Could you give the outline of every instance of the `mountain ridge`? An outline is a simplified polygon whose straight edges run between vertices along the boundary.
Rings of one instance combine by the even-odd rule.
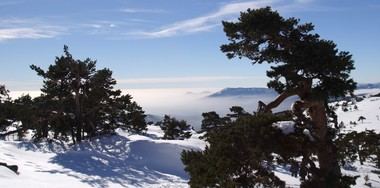
[[[211,94],[206,97],[212,98],[223,97],[240,97],[256,95],[275,95],[278,93],[272,89],[263,87],[228,87],[223,89],[219,91]],[[359,83],[356,89],[380,89],[380,83]]]

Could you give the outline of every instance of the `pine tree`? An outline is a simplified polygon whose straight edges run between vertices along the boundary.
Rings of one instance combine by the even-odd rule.
[[[203,120],[202,118],[201,129],[201,131],[204,132],[209,132],[214,130],[220,127],[224,126],[230,121],[231,121],[229,117],[221,117],[214,111],[210,111],[212,112],[202,113]]]
[[[250,10],[246,12],[242,12],[237,22],[223,22],[224,30],[229,40],[229,43],[221,46],[221,50],[230,58],[236,57],[249,59],[254,64],[258,64],[267,63],[272,65],[267,72],[267,76],[272,79],[267,86],[274,89],[280,94],[274,101],[267,104],[261,103],[258,113],[269,113],[286,99],[292,96],[298,96],[300,99],[293,108],[295,114],[305,126],[311,126],[312,135],[315,135],[317,142],[314,153],[318,156],[319,167],[308,182],[304,183],[320,187],[338,187],[342,184],[341,173],[337,158],[336,147],[332,141],[335,133],[328,125],[328,118],[326,115],[329,110],[327,103],[329,97],[342,97],[349,93],[351,95],[357,84],[350,78],[349,72],[354,69],[352,57],[348,52],[339,51],[333,41],[321,39],[319,35],[312,32],[315,27],[310,23],[300,24],[298,19],[292,18],[285,19],[276,12],[267,7],[262,9]],[[302,112],[308,110],[310,118],[305,117]]]
[[[1,85],[0,83],[0,100],[4,100],[3,99],[8,97],[8,92],[9,92],[5,87],[5,85]]]
[[[273,165],[276,160],[276,154],[282,154],[285,158],[288,156],[287,152],[293,151],[296,153],[300,151],[289,150],[280,143],[288,143],[289,146],[299,146],[302,141],[297,140],[292,136],[284,136],[281,131],[270,125],[281,119],[269,114],[256,116],[248,114],[246,116],[237,118],[235,121],[228,122],[226,126],[220,127],[217,131],[209,132],[207,139],[209,144],[204,151],[184,151],[180,157],[185,165],[185,170],[189,173],[190,177],[189,183],[191,187],[285,187],[285,182],[276,177],[273,171]]]
[[[242,107],[238,106],[232,106],[230,109],[230,111],[233,113],[227,114],[227,117],[233,118],[237,118],[245,116],[247,116],[249,113],[246,112]]]
[[[288,164],[296,160],[300,160],[300,169],[301,187],[348,187],[355,183],[355,178],[342,175],[338,157],[337,144],[333,142],[337,132],[337,121],[335,113],[328,105],[328,98],[333,97],[343,97],[347,94],[352,94],[357,84],[350,78],[350,73],[354,68],[353,61],[350,53],[338,50],[334,41],[321,39],[319,35],[313,32],[314,26],[310,23],[301,24],[298,19],[281,17],[278,12],[273,11],[268,7],[242,12],[236,22],[223,22],[224,30],[230,42],[221,46],[221,50],[231,59],[236,57],[248,59],[252,64],[271,64],[270,68],[267,72],[267,76],[271,79],[268,83],[268,87],[277,91],[279,95],[275,100],[266,104],[260,101],[256,112],[252,115],[240,116],[222,131],[210,135],[208,139],[210,146],[201,152],[190,151],[183,154],[183,159],[186,169],[190,174],[190,186],[195,187],[212,187],[216,186],[229,187],[252,187],[257,184],[272,187],[285,187],[278,179],[269,168],[273,162]],[[295,95],[300,99],[292,105],[291,114],[295,123],[295,132],[287,135],[274,130],[272,124],[276,118],[273,119],[272,110],[277,107],[286,99]],[[330,128],[329,123],[336,124]],[[201,169],[211,169],[205,172]],[[286,112],[283,118],[287,117]],[[200,176],[205,176],[205,180]]]
[[[127,121],[126,125],[129,130],[136,133],[141,133],[147,130],[147,124],[145,120],[146,116],[144,113],[144,112],[140,106],[135,102],[130,103],[132,104],[128,104],[126,117]]]
[[[118,124],[121,128],[129,130],[130,132],[137,133],[145,133],[143,132],[147,130],[147,124],[145,120],[146,116],[145,113],[142,108],[135,101],[131,101],[132,97],[129,95],[124,95],[120,97],[119,97],[115,100],[114,111],[113,113],[115,118],[113,119],[116,121],[115,124]]]
[[[18,134],[19,138],[23,137],[25,132],[29,129],[33,129],[34,125],[34,118],[33,101],[30,95],[23,95],[13,101],[12,106],[13,106],[12,110],[14,115],[14,121],[20,121],[21,123],[20,127],[16,128],[19,129]]]
[[[9,121],[11,114],[10,109],[11,105],[9,97],[9,92],[5,87],[5,85],[1,85],[0,83],[0,131],[4,131],[6,127],[7,127],[13,123],[10,121]]]
[[[363,116],[359,116],[358,121],[362,121],[362,124],[363,122],[366,118]]]
[[[100,70],[96,69],[96,61],[92,60],[88,58],[84,60],[75,60],[69,51],[67,46],[64,46],[64,55],[56,58],[54,64],[50,65],[46,71],[35,65],[31,65],[31,69],[35,70],[44,80],[44,84],[41,90],[43,94],[35,101],[37,106],[45,106],[46,111],[39,111],[37,115],[44,115],[40,119],[43,126],[38,128],[37,137],[47,137],[50,130],[54,131],[54,138],[65,137],[70,133],[73,143],[78,142],[87,137],[92,137],[98,135],[112,133],[117,127],[124,127],[132,121],[134,126],[138,124],[142,131],[145,125],[145,117],[144,112],[136,103],[131,101],[130,95],[121,95],[121,91],[114,89],[116,81],[112,76],[112,71],[106,68]],[[128,113],[134,113],[133,117],[128,115]]]
[[[164,132],[164,134],[163,139],[167,139],[171,140],[178,139],[183,139],[191,137],[190,126],[191,125],[188,125],[186,121],[182,120],[178,120],[175,118],[168,116],[170,115],[165,115],[163,120],[157,123],[161,128]]]

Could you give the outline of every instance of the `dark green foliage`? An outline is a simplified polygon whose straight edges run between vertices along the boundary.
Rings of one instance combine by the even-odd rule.
[[[73,142],[80,141],[86,137],[90,137],[102,134],[112,133],[117,127],[123,127],[138,132],[144,131],[146,127],[144,111],[135,102],[131,101],[132,97],[129,95],[121,95],[121,91],[113,88],[117,81],[112,76],[112,71],[106,68],[99,70],[96,69],[96,62],[88,58],[82,61],[74,59],[68,51],[68,47],[64,46],[64,56],[57,57],[54,64],[50,65],[46,71],[32,64],[31,69],[35,70],[44,80],[44,84],[41,90],[44,93],[34,101],[34,105],[37,109],[36,113],[37,119],[40,123],[36,128],[36,138],[42,138],[47,137],[50,130],[54,132],[54,138],[63,137],[71,135]]]
[[[278,157],[275,153],[282,153],[286,151],[298,153],[300,156],[299,148],[296,147],[289,150],[291,146],[299,146],[293,136],[284,136],[279,129],[274,128],[271,124],[279,120],[277,116],[265,115],[255,116],[247,114],[244,118],[240,117],[235,121],[229,122],[227,126],[220,127],[218,131],[209,133],[208,139],[209,145],[204,151],[184,151],[182,154],[182,160],[185,165],[185,170],[189,173],[191,178],[189,183],[191,187],[254,187],[260,185],[267,187],[284,187],[286,184],[273,174],[273,169],[275,162]],[[284,159],[288,160],[288,155],[284,153]]]
[[[220,128],[226,126],[231,125],[231,122],[236,120],[239,118],[249,117],[247,116],[251,115],[242,108],[243,107],[237,106],[233,106],[229,109],[231,113],[228,114],[224,117],[220,117],[215,111],[204,113],[202,113],[203,118],[201,126],[201,132],[206,132],[203,137],[207,139],[208,135],[211,133],[217,132],[221,130]]]
[[[23,137],[23,135],[28,129],[32,129],[34,127],[35,123],[35,112],[33,108],[33,102],[32,98],[28,95],[24,95],[14,100],[12,106],[12,112],[14,116],[12,117],[14,117],[13,121],[17,121],[21,122],[21,123],[17,129],[19,129],[18,134],[19,138]]]
[[[339,157],[343,166],[344,165],[348,162],[348,163],[352,163],[358,159],[362,165],[365,161],[371,162],[375,162],[377,167],[380,168],[380,148],[378,147],[380,144],[380,134],[375,133],[372,129],[359,133],[355,131],[345,134],[341,134],[336,141],[339,150],[338,151]]]
[[[164,134],[163,139],[167,139],[171,140],[176,139],[185,139],[191,137],[191,134],[190,129],[191,131],[190,125],[188,125],[186,121],[182,120],[178,120],[175,118],[165,115],[163,120],[157,123],[161,128],[164,132]]]
[[[273,79],[267,85],[280,93],[287,89],[297,87],[300,81],[314,79],[312,91],[314,95],[322,98],[343,96],[347,93],[351,93],[356,86],[356,84],[349,76],[350,71],[354,69],[352,57],[348,52],[339,52],[336,48],[336,44],[332,41],[320,39],[318,34],[312,33],[314,26],[310,23],[300,24],[298,19],[292,18],[285,19],[269,7],[255,10],[248,9],[248,12],[242,12],[238,22],[223,22],[224,30],[228,38],[230,43],[221,46],[221,50],[230,58],[239,57],[237,58],[247,57],[253,64],[260,63],[276,64],[267,72],[267,76]],[[279,78],[285,78],[286,82]]]
[[[3,99],[8,97],[8,92],[9,92],[5,87],[5,86],[0,84],[0,98],[1,102]]]
[[[4,85],[0,85],[0,131],[4,131],[6,127],[12,124],[13,122],[9,120],[12,119],[11,104],[8,93],[10,92],[5,88],[5,86]]]
[[[125,125],[127,129],[133,132],[139,133],[143,132],[147,130],[147,124],[145,120],[146,115],[145,115],[143,110],[142,109],[136,102],[129,103],[126,109],[127,110],[126,119],[126,123]]]
[[[232,120],[228,117],[220,117],[215,111],[211,111],[213,112],[202,113],[203,119],[201,125],[201,132],[206,132],[204,136],[205,137],[207,138],[208,134],[211,132],[215,131],[221,127],[226,125]]]
[[[238,106],[232,106],[230,109],[230,111],[233,113],[227,114],[228,117],[233,118],[237,118],[249,115],[250,114],[246,112],[242,107]]]
[[[294,132],[286,135],[279,129],[273,126],[273,123],[280,121],[286,121],[290,120],[290,116],[266,114],[257,114],[253,115],[248,113],[243,116],[240,116],[232,121],[228,121],[222,126],[208,130],[207,140],[209,144],[204,151],[183,151],[181,159],[185,165],[185,169],[191,177],[189,183],[191,187],[253,187],[261,185],[265,187],[285,187],[285,183],[278,178],[273,172],[275,167],[290,166],[296,163],[299,167],[299,171],[294,173],[299,174],[302,183],[302,187],[315,187],[311,181],[317,168],[315,157],[308,154],[317,152],[316,143],[310,139],[310,137],[304,133],[304,127],[296,124]],[[355,177],[343,176],[339,180],[343,188],[355,184]],[[339,156],[350,157],[351,153],[346,153],[342,151]],[[302,158],[301,162],[298,158]]]

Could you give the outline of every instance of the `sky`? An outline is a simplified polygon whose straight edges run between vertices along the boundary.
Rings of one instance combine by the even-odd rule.
[[[268,81],[265,75],[268,65],[251,65],[247,59],[237,59],[229,60],[220,50],[220,45],[228,43],[220,21],[225,20],[233,21],[239,16],[239,12],[251,8],[270,6],[283,16],[300,18],[301,22],[314,22],[316,31],[323,38],[335,41],[340,50],[352,52],[356,70],[351,74],[358,83],[380,82],[378,74],[380,67],[380,0],[263,0],[207,0],[113,0],[109,1],[99,0],[0,0],[0,84],[5,84],[10,91],[38,91],[43,82],[28,66],[34,64],[46,68],[53,63],[56,56],[62,55],[63,45],[67,45],[75,58],[82,59],[89,57],[97,60],[97,68],[110,68],[118,82],[118,87],[122,89],[144,89],[150,93],[151,89],[206,88],[245,87],[264,87]]]

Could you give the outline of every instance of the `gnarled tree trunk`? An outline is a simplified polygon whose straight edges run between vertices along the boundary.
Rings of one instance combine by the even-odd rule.
[[[313,175],[312,184],[316,186],[313,187],[330,187],[332,188],[339,187],[339,179],[341,175],[341,171],[338,163],[337,154],[337,149],[332,140],[332,137],[329,132],[326,108],[323,101],[312,102],[313,104],[309,110],[309,114],[313,123],[313,131],[317,138],[317,153],[319,165],[319,173]]]
[[[311,87],[304,87],[299,89],[283,91],[275,100],[267,104],[267,105],[260,101],[258,105],[258,113],[271,113],[272,109],[278,106],[286,99],[291,96],[297,95],[302,99],[293,105],[293,113],[298,119],[301,115],[303,119],[307,118],[302,114],[306,109],[309,114],[311,126],[312,135],[316,137],[314,141],[317,146],[315,153],[318,157],[319,167],[316,171],[312,173],[312,178],[306,187],[320,188],[329,187],[333,188],[340,187],[340,182],[341,172],[337,157],[337,149],[332,140],[332,137],[329,133],[328,120],[325,103],[323,100],[307,100],[310,95]]]

